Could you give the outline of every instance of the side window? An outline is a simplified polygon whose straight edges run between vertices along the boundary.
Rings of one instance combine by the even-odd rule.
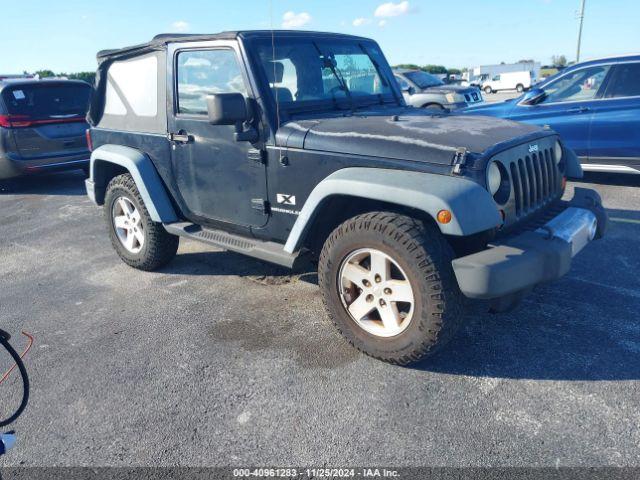
[[[605,95],[605,98],[614,98],[625,97],[640,96],[640,63],[630,63],[628,64],[621,64],[616,66]]]
[[[184,51],[178,54],[177,61],[177,83],[178,113],[189,114],[199,114],[206,115],[207,111],[206,100],[207,95],[218,93],[241,93],[247,96],[247,90],[244,82],[240,65],[234,51],[229,49],[220,49],[216,50]]]
[[[492,80],[493,81],[500,81],[500,77],[501,79],[500,75],[497,75],[493,77]]]
[[[546,97],[542,103],[570,102],[575,101],[588,101],[595,98],[611,66],[596,66],[577,70],[562,77],[544,87],[546,93]]]

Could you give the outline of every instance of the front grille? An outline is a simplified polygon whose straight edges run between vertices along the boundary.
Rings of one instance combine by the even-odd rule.
[[[562,195],[562,175],[555,161],[553,148],[542,148],[537,152],[507,161],[500,159],[503,165],[509,173],[511,178],[512,192],[516,218],[527,216]]]
[[[478,93],[476,92],[471,92],[473,93],[468,93],[464,94],[465,100],[469,103],[474,103],[479,101],[480,99],[480,97]]]

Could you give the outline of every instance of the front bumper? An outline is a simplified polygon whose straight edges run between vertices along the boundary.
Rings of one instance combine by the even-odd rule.
[[[488,249],[463,257],[455,259],[452,264],[460,289],[466,297],[479,299],[495,299],[526,291],[541,283],[558,279],[569,271],[573,257],[583,249],[590,241],[602,237],[606,231],[608,220],[599,195],[593,190],[577,188],[573,199],[568,202],[564,211],[540,228],[526,232],[490,245]]]

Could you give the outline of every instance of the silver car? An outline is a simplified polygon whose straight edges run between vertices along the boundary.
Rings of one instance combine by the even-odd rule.
[[[467,87],[456,85],[448,85],[435,76],[420,70],[394,70],[394,75],[399,84],[406,102],[411,105],[417,108],[426,108],[439,110],[448,109],[452,110],[456,109],[463,108],[483,102],[483,98],[479,89],[471,86]]]

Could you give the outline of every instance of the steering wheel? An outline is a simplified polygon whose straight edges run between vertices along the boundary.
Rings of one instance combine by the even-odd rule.
[[[335,93],[333,92],[342,91],[346,96],[346,92],[344,88],[340,85],[333,86],[329,91],[330,94],[335,97]]]

